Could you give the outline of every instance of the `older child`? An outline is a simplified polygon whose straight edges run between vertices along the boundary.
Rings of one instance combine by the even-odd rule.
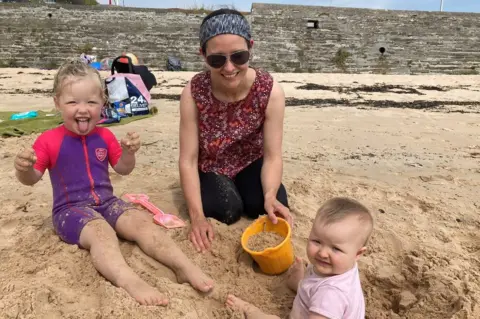
[[[357,201],[346,198],[333,198],[324,203],[318,211],[312,227],[307,246],[307,255],[311,264],[305,269],[302,260],[298,258],[291,269],[287,283],[289,287],[297,292],[290,315],[290,319],[363,319],[365,315],[365,306],[358,268],[356,262],[366,250],[365,246],[373,229],[373,219],[368,209]],[[227,306],[243,311],[247,319],[266,318],[278,318],[277,316],[267,315],[256,307],[230,294],[227,299]]]
[[[26,185],[35,185],[41,178],[48,168],[53,190],[53,224],[56,232],[62,240],[69,244],[75,244],[90,251],[95,268],[108,280],[125,290],[142,305],[166,305],[168,301],[166,297],[139,277],[127,264],[120,251],[117,234],[127,240],[135,241],[145,253],[174,270],[180,282],[188,282],[195,288],[203,292],[211,290],[214,282],[189,260],[162,229],[154,224],[149,213],[142,211],[114,196],[109,177],[109,163],[118,174],[128,175],[135,168],[135,154],[141,145],[138,133],[129,132],[120,144],[109,129],[96,126],[105,101],[104,92],[104,83],[97,71],[80,61],[68,61],[59,68],[54,81],[54,102],[63,119],[63,125],[41,134],[35,142],[32,150],[28,149],[20,152],[15,159],[16,176],[20,182]]]

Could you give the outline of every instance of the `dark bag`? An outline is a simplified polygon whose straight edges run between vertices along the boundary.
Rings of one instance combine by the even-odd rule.
[[[180,71],[182,70],[181,61],[178,59],[174,57],[168,57],[167,62],[167,70],[170,71]]]
[[[127,73],[138,74],[142,79],[148,91],[150,91],[157,83],[156,78],[153,73],[149,71],[147,66],[143,65],[133,65],[130,56],[119,56],[113,60],[111,68],[111,72],[112,76],[115,72],[120,73]],[[119,60],[121,59],[123,60],[127,59],[128,63],[125,63]]]

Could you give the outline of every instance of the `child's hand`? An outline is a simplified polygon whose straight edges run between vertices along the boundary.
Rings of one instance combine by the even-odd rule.
[[[15,159],[14,164],[16,170],[20,172],[26,172],[32,169],[37,159],[35,153],[36,152],[32,149],[25,149],[18,153]]]
[[[126,136],[126,137],[121,140],[121,145],[123,150],[131,154],[135,154],[139,149],[141,144],[139,134],[135,132],[128,132]]]

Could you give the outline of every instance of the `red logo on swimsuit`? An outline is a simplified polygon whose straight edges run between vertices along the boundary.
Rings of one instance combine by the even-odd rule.
[[[107,149],[103,148],[97,148],[95,151],[96,156],[99,161],[104,161],[107,155]]]

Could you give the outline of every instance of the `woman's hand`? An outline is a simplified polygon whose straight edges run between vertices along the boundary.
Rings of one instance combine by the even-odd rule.
[[[275,224],[278,222],[277,216],[282,218],[286,220],[290,225],[293,229],[293,218],[291,214],[290,215],[290,210],[276,199],[276,197],[272,196],[267,196],[264,201],[264,206],[265,210],[267,213],[270,220]]]
[[[213,227],[209,221],[204,217],[192,219],[191,223],[191,227],[189,235],[189,238],[197,250],[199,252],[203,252],[210,249],[214,238],[214,232]]]

